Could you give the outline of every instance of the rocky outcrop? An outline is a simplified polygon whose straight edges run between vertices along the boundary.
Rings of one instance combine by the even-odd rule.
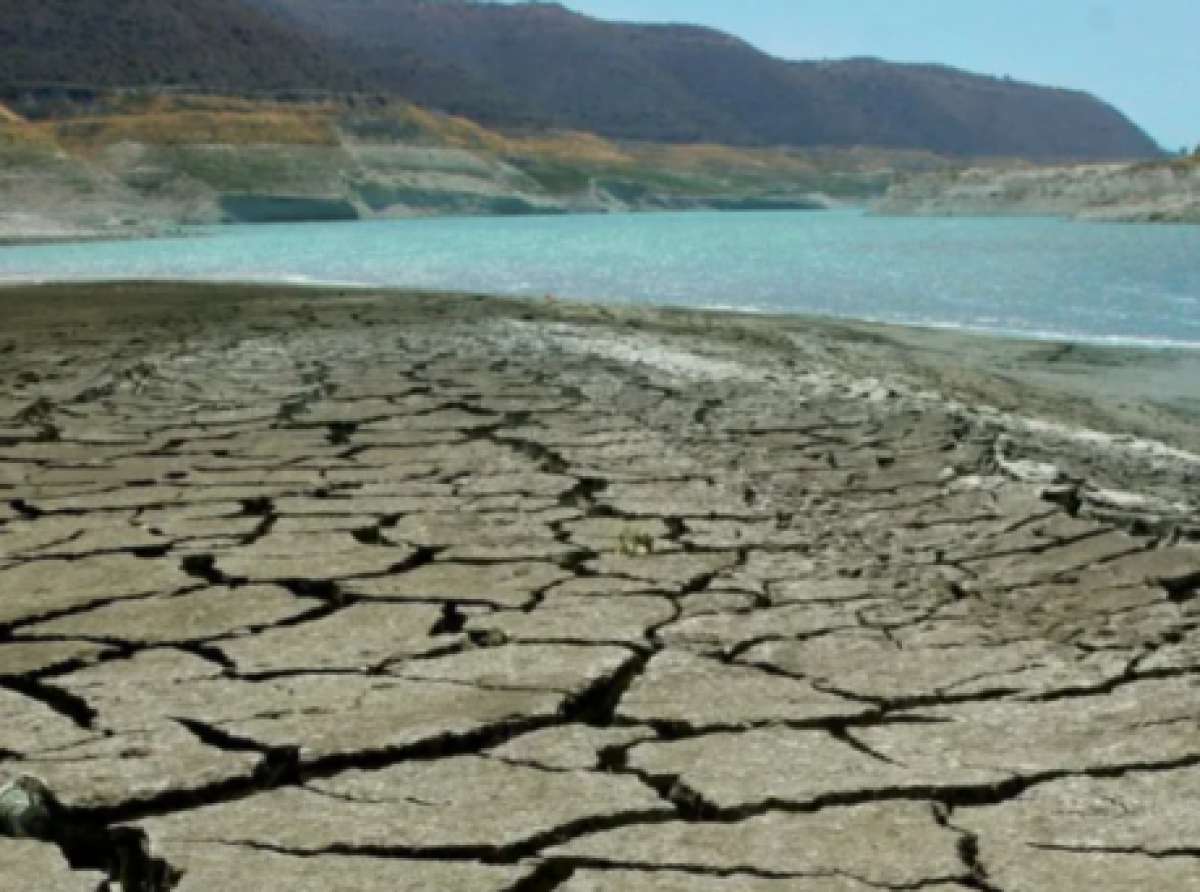
[[[366,219],[435,215],[511,215],[676,210],[816,210],[882,196],[895,170],[938,170],[946,161],[927,153],[865,149],[808,151],[703,145],[615,144],[592,134],[567,131],[500,133],[461,118],[429,112],[403,102],[348,96],[339,101],[296,100],[280,102],[226,96],[51,90],[19,96],[24,116],[0,104],[0,241],[132,236],[188,225]]]
[[[124,142],[103,148],[93,159],[71,157],[51,147],[10,156],[0,170],[0,239],[30,241],[147,234],[189,225],[327,221],[445,215],[504,215],[690,210],[821,210],[835,204],[822,196],[787,188],[787,174],[781,174],[774,194],[748,194],[741,185],[715,191],[709,180],[693,195],[672,181],[669,188],[646,184],[635,167],[628,178],[607,167],[593,175],[586,165],[568,166],[578,184],[568,191],[550,191],[539,179],[503,158],[447,146],[338,144],[329,146],[198,143],[171,145]]]
[[[885,198],[874,206],[874,212],[883,215],[966,216],[1033,215],[1065,216],[1079,219],[1124,222],[1200,223],[1200,163],[1189,161],[1169,164],[1105,165],[1010,169],[981,168],[916,176],[898,181]]]

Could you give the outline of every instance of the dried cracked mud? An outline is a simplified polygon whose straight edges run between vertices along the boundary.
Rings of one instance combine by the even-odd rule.
[[[0,294],[0,781],[37,777],[50,790],[48,830],[0,839],[0,887],[71,892],[304,892],[767,892],[1200,890],[1200,458],[1130,436],[1094,434],[974,404],[899,374],[866,375],[834,330],[736,319],[438,296],[354,294],[165,285],[27,289]]]

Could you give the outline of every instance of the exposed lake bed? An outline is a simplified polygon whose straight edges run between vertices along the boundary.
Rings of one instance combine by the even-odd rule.
[[[93,889],[117,864],[162,890],[336,881],[367,890],[447,885],[474,892],[530,887],[602,892],[747,889],[975,888],[981,871],[1000,888],[1039,888],[1037,877],[1090,877],[1086,888],[1121,890],[1150,877],[1160,888],[1187,888],[1193,860],[1140,854],[1188,847],[1199,760],[1195,632],[1200,621],[1200,465],[1183,414],[1134,399],[1126,410],[1104,397],[1103,378],[1138,366],[1186,374],[1196,352],[1059,346],[831,320],[432,293],[190,283],[109,283],[0,288],[0,693],[10,720],[0,731],[0,767],[64,805],[42,833],[71,859],[72,872],[49,845],[0,839],[0,855],[30,876]],[[1073,833],[1123,841],[1121,852],[1074,848]]]

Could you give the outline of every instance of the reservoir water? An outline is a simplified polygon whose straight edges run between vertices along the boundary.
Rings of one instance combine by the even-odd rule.
[[[1028,218],[941,219],[868,217],[856,212],[813,213],[687,214],[451,219],[221,228],[196,238],[0,249],[0,281],[148,279],[297,282],[571,298],[778,313],[809,313],[1049,338],[1131,344],[1200,346],[1200,227],[1091,224]]]

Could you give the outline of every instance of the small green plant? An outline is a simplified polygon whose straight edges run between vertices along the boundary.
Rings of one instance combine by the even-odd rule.
[[[623,530],[620,536],[620,550],[622,554],[632,557],[651,555],[654,551],[654,539],[650,534],[638,529],[630,527]]]

